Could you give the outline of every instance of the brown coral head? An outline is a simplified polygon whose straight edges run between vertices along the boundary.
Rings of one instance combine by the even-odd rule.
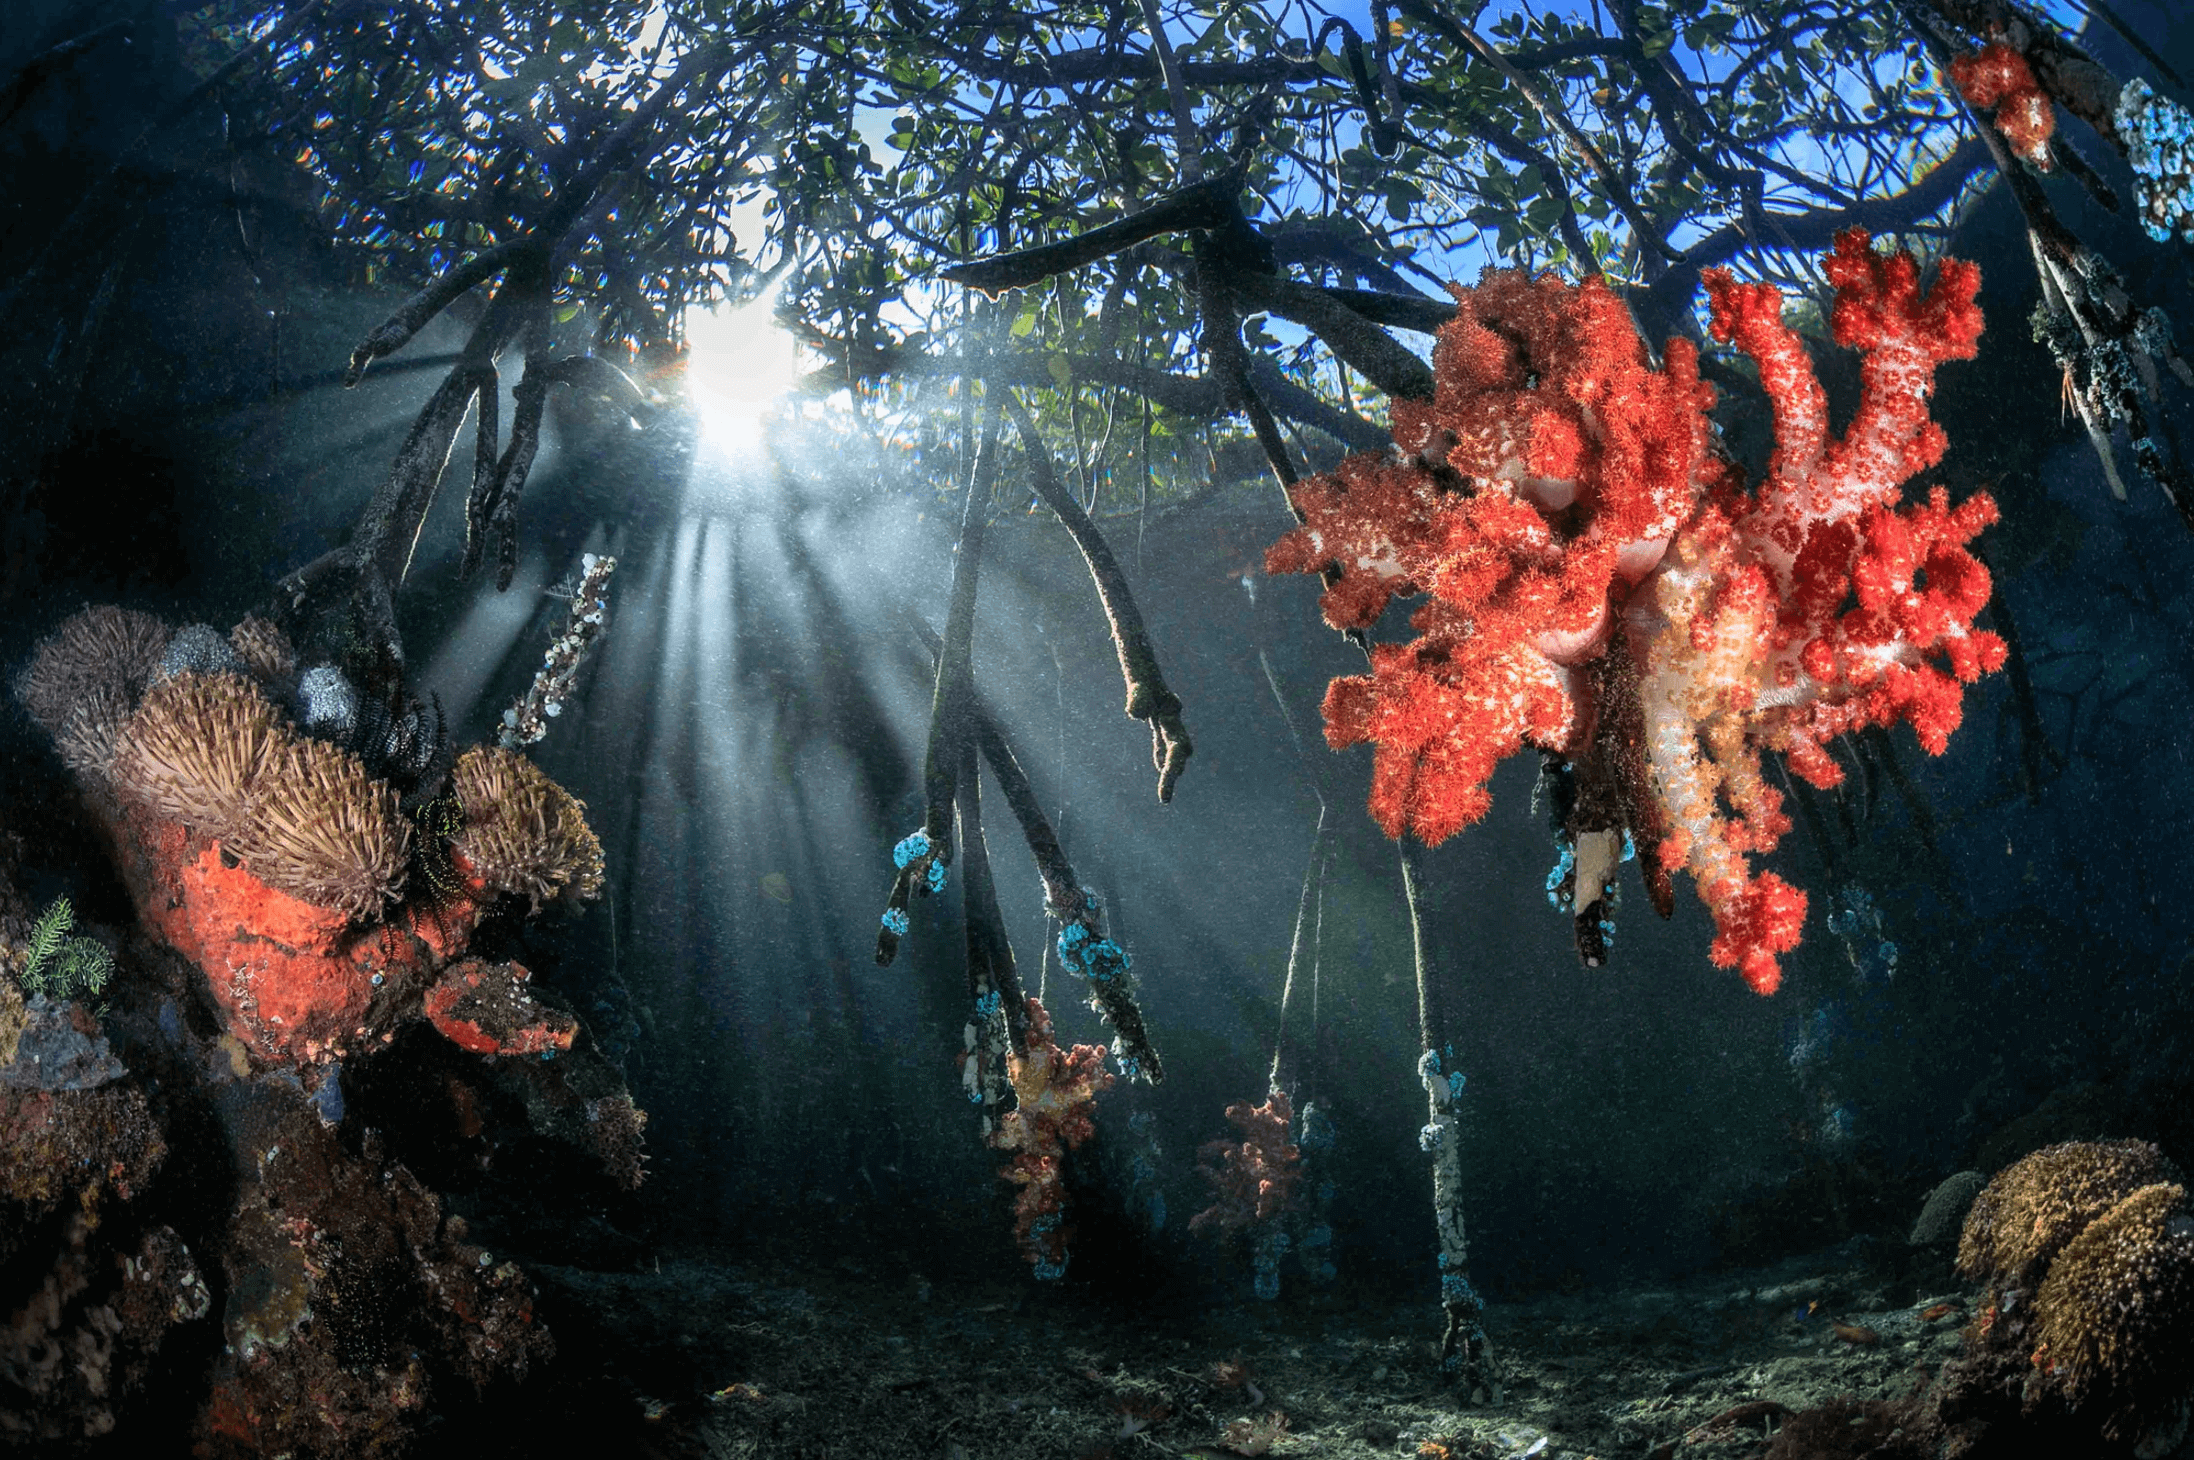
[[[282,680],[294,674],[296,669],[296,652],[288,638],[276,624],[255,615],[246,616],[230,631],[229,643],[250,673],[263,682]]]
[[[64,732],[70,713],[97,690],[105,689],[134,706],[157,666],[171,634],[167,625],[153,616],[108,605],[87,608],[64,621],[40,643],[15,686],[17,696],[33,719],[57,740]]]
[[[243,676],[183,673],[150,688],[118,738],[111,754],[110,773],[117,791],[208,836],[228,839],[243,825],[253,780],[270,754],[287,739],[287,731],[274,707]]]
[[[2110,1142],[2065,1142],[2038,1150],[1996,1174],[1976,1198],[1967,1216],[1959,1246],[1958,1267],[1969,1278],[2024,1285],[2039,1279],[2051,1260],[2096,1219],[2139,1188],[2179,1179],[2177,1169],[2154,1145],[2136,1139]]]
[[[452,774],[452,789],[464,808],[465,827],[451,840],[451,851],[460,855],[489,890],[526,896],[534,912],[553,899],[590,900],[601,895],[605,865],[601,845],[587,825],[582,804],[521,754],[491,746],[477,746],[462,754]]]
[[[261,881],[304,900],[361,919],[370,919],[403,888],[411,832],[410,822],[400,814],[397,794],[389,785],[371,777],[357,755],[315,739],[289,739],[270,753],[254,784],[248,814],[229,844]]]
[[[2136,1445],[2135,1454],[2167,1454],[2185,1434],[2189,1405],[2194,1402],[2194,1369],[2186,1361],[2189,1331],[2194,1331],[2194,1218],[2183,1186],[2162,1181],[2138,1188],[2094,1220],[2059,1252],[2037,1294],[2036,1365],[2061,1381],[2071,1402],[2091,1413],[2107,1439]]]

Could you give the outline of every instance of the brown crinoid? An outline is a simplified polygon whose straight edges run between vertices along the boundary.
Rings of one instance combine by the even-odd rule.
[[[402,891],[411,830],[392,787],[372,777],[359,757],[320,740],[286,738],[266,759],[253,785],[248,813],[229,844],[262,882],[309,902],[365,920]]]
[[[254,778],[270,755],[289,738],[279,714],[251,682],[241,676],[183,673],[150,689],[118,738],[112,754],[110,774],[118,791],[207,835],[228,840],[244,823]]]
[[[465,826],[451,841],[451,851],[460,854],[490,890],[526,895],[534,911],[558,897],[589,901],[601,894],[604,870],[601,845],[585,822],[584,806],[524,756],[493,746],[476,746],[460,756],[452,776],[453,791],[463,805]]]
[[[63,733],[71,711],[98,689],[106,689],[134,705],[149,681],[171,636],[168,626],[156,617],[110,605],[87,608],[66,620],[40,643],[29,665],[16,683],[16,694],[32,717],[57,740]]]

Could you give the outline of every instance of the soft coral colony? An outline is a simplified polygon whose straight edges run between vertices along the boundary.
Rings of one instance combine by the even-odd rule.
[[[1292,491],[1301,525],[1269,550],[1268,572],[1328,572],[1323,612],[1334,628],[1368,630],[1394,597],[1424,593],[1409,642],[1373,644],[1371,674],[1333,680],[1323,706],[1330,745],[1376,744],[1370,811],[1387,834],[1437,843],[1485,815],[1494,765],[1527,745],[1567,762],[1575,790],[1563,832],[1581,953],[1597,962],[1625,836],[1634,844],[1657,911],[1671,913],[1673,872],[1688,869],[1716,922],[1712,958],[1769,994],[1804,923],[1805,893],[1753,864],[1791,825],[1762,768],[1762,752],[1781,751],[1792,771],[1824,790],[1842,778],[1825,742],[1864,727],[1906,722],[1936,755],[1960,721],[1962,687],[2004,662],[2002,640],[1971,625],[1990,595],[1989,573],[1966,546],[1997,514],[1985,493],[1952,507],[1943,488],[1901,507],[1903,484],[1938,463],[1947,441],[1926,407],[1938,364],[1974,356],[1981,327],[1977,268],[1945,258],[1927,291],[1909,253],[1882,254],[1856,229],[1840,235],[1826,262],[1835,342],[1862,355],[1861,403],[1842,434],[1831,438],[1824,392],[1773,288],[1708,273],[1713,337],[1750,355],[1774,411],[1776,450],[1756,489],[1718,451],[1694,344],[1672,339],[1656,369],[1620,298],[1596,277],[1576,285],[1499,270],[1465,290],[1434,351],[1435,398],[1394,403],[1394,452],[1358,455]]]

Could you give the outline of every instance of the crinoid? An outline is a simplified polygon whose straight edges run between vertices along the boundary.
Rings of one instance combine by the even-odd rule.
[[[449,793],[416,803],[408,813],[413,825],[412,855],[413,887],[422,890],[435,908],[446,908],[470,895],[462,873],[454,866],[450,843],[464,831],[466,824],[464,804],[456,794]]]

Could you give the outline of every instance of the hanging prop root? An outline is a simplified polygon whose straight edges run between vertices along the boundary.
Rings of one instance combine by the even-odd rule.
[[[548,389],[557,383],[592,391],[638,421],[647,408],[641,390],[622,371],[601,357],[581,355],[551,361],[530,354],[524,374],[513,393],[514,411],[511,436],[499,459],[493,455],[493,390],[481,393],[482,425],[473,486],[466,508],[466,547],[459,574],[461,582],[475,573],[491,538],[498,549],[497,591],[507,591],[516,567],[516,507],[537,454]]]
[[[1194,747],[1181,717],[1182,702],[1166,683],[1139,610],[1117,560],[1094,522],[1059,481],[1049,453],[1025,404],[1009,389],[1005,398],[1030,464],[1035,493],[1057,514],[1084,557],[1108,623],[1126,687],[1125,714],[1151,726],[1159,802],[1167,803]]]
[[[975,745],[964,746],[955,806],[962,857],[968,994],[972,1011],[964,1029],[963,1082],[972,1100],[984,1106],[984,1134],[992,1130],[991,1112],[1001,1103],[1010,1083],[1009,1056],[1024,1047],[1028,1030],[1024,996],[996,897],[981,819],[981,792]]]
[[[987,507],[999,473],[997,413],[986,402],[963,508],[961,530],[954,561],[944,639],[937,653],[924,775],[926,809],[923,826],[894,845],[893,857],[896,874],[879,927],[876,962],[886,967],[895,959],[900,939],[910,930],[910,897],[943,891],[952,854],[950,826],[972,692],[971,648]]]
[[[1103,933],[1100,904],[1094,893],[1082,886],[1042,808],[1015,750],[980,697],[970,694],[969,728],[1021,829],[1045,890],[1047,913],[1063,922],[1058,949],[1067,971],[1088,981],[1088,1004],[1114,1032],[1114,1054],[1127,1078],[1162,1084],[1165,1073],[1162,1059],[1151,1041],[1135,995],[1135,981],[1129,973],[1130,956]],[[941,642],[932,630],[915,618],[910,623],[932,657],[941,653]]]
[[[608,581],[618,562],[614,556],[585,553],[581,559],[582,575],[572,595],[566,627],[550,645],[527,693],[504,712],[497,742],[506,751],[537,743],[548,734],[548,721],[559,716],[574,687],[579,670],[606,626]]]

